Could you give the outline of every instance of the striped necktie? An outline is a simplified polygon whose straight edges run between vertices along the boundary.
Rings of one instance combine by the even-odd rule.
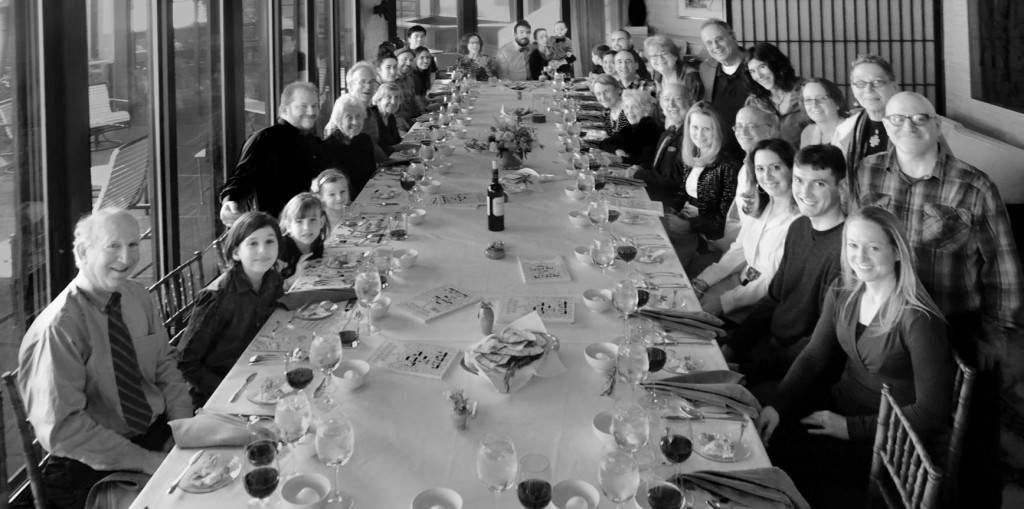
[[[128,329],[123,319],[120,302],[122,295],[118,292],[113,292],[106,309],[108,317],[109,340],[116,384],[123,414],[131,436],[141,435],[148,431],[152,414],[152,410],[142,389],[142,378],[139,368],[137,355]]]
[[[660,162],[663,157],[668,145],[670,141],[673,137],[678,128],[677,126],[671,126],[666,129],[666,135],[658,149],[656,153],[656,158],[652,165],[652,168],[657,169]]]

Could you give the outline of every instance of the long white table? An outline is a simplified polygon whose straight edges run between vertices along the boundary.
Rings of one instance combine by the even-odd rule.
[[[547,323],[547,329],[561,340],[560,359],[569,370],[556,378],[535,379],[512,395],[501,395],[482,380],[455,366],[442,381],[395,373],[382,368],[372,369],[367,384],[356,391],[336,393],[356,428],[355,454],[342,469],[342,488],[357,497],[357,508],[409,508],[414,497],[427,488],[444,486],[460,492],[466,508],[492,507],[494,498],[477,479],[475,465],[478,442],[489,431],[505,431],[513,437],[519,454],[542,453],[551,460],[553,484],[566,479],[582,479],[597,486],[597,465],[603,443],[593,433],[591,421],[598,412],[611,409],[615,400],[600,395],[605,378],[588,367],[583,351],[587,344],[621,337],[622,318],[612,311],[601,314],[590,311],[581,301],[584,289],[606,288],[626,274],[621,262],[604,277],[598,268],[578,262],[572,253],[575,246],[589,244],[596,232],[592,227],[578,228],[570,224],[567,213],[585,206],[568,198],[563,191],[570,181],[543,184],[543,192],[530,191],[512,195],[506,207],[505,232],[487,232],[485,208],[457,209],[428,206],[424,224],[410,227],[408,240],[393,243],[395,247],[419,250],[418,264],[395,275],[384,293],[392,299],[391,314],[380,320],[381,334],[363,337],[359,348],[345,350],[345,357],[364,359],[386,340],[417,340],[466,346],[482,338],[474,304],[425,325],[398,310],[399,302],[441,283],[452,283],[489,300],[518,295],[571,295],[576,297],[576,323],[568,324]],[[132,507],[153,509],[179,507],[240,508],[248,498],[240,479],[212,494],[165,493],[194,451],[174,449]],[[484,191],[490,176],[491,154],[469,154],[457,139],[452,171],[442,177],[442,192]],[[251,372],[282,372],[281,362],[247,366],[245,354],[207,404],[207,411],[272,415],[272,407],[252,404],[243,397],[233,404],[227,400]],[[517,254],[554,253],[561,255],[573,273],[571,283],[524,285],[516,260]],[[501,105],[523,107],[507,89],[481,87],[468,137],[484,137]],[[448,387],[465,388],[470,398],[479,402],[478,413],[464,432],[452,426],[449,407],[441,393]],[[549,123],[536,125],[546,147],[531,153],[525,164],[543,173],[564,174],[564,166],[550,142],[556,137],[552,118]],[[711,462],[695,454],[682,465],[685,470],[742,469],[771,466],[764,449],[755,436],[752,457],[732,464]],[[707,369],[727,368],[716,346],[679,346],[676,351],[705,359]],[[374,188],[398,185],[393,176],[373,180],[360,196],[365,212],[390,211],[399,207],[379,207],[368,199]],[[666,235],[657,220],[640,225],[615,224],[615,231]],[[502,260],[486,259],[483,249],[494,240],[504,240],[508,257]],[[299,471],[319,471],[333,480],[333,472],[314,457],[300,460]],[[684,272],[678,261],[670,252],[663,264],[638,266],[645,270]],[[679,290],[687,309],[700,309],[696,297],[689,289]],[[513,492],[503,494],[502,507],[520,507]],[[290,315],[281,309],[268,322],[268,327]],[[388,201],[405,204],[405,194]],[[599,507],[613,507],[606,499]],[[659,439],[656,426],[651,439]]]

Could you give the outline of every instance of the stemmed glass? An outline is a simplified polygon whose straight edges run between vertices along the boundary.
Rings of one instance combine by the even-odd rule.
[[[488,433],[480,442],[477,457],[477,471],[479,479],[486,485],[489,490],[495,493],[495,508],[500,507],[500,494],[509,489],[515,484],[518,470],[517,455],[514,444],[510,436],[504,433]]]
[[[298,391],[304,390],[313,381],[313,371],[306,360],[306,356],[300,348],[295,351],[285,355],[285,378],[288,385]]]
[[[265,508],[269,497],[275,492],[279,482],[279,473],[276,440],[272,440],[263,434],[253,433],[250,437],[249,442],[246,447],[246,459],[244,469],[244,486],[247,493],[253,497],[248,503],[249,508]]]
[[[289,446],[289,451],[292,458],[291,472],[288,477],[295,475],[297,459],[294,446],[308,431],[312,422],[312,411],[309,398],[303,393],[299,392],[283,396],[277,403],[275,408],[274,421],[280,440]]]
[[[407,171],[403,171],[399,179],[399,183],[402,189],[408,193],[408,201],[409,203],[408,207],[411,211],[412,205],[416,200],[414,197],[414,191],[417,183],[417,179],[413,177],[411,173]]]
[[[365,310],[364,312],[367,318],[368,326],[367,334],[373,335],[378,333],[379,329],[374,322],[370,310],[371,306],[373,302],[381,292],[382,284],[380,276],[375,263],[372,258],[368,258],[364,263],[357,274],[355,280],[354,287],[359,306]]]
[[[641,342],[624,338],[623,342],[618,348],[616,360],[616,370],[621,380],[629,384],[634,397],[636,392],[636,387],[643,382],[648,370],[649,364],[648,355],[645,345]]]
[[[328,501],[335,504],[340,509],[350,509],[354,504],[353,497],[340,489],[340,467],[348,462],[354,451],[354,429],[346,414],[336,408],[320,418],[317,423],[317,427],[315,439],[315,448],[318,456],[326,465],[335,467],[335,489]]]
[[[614,410],[611,425],[611,429],[615,442],[621,449],[630,453],[637,453],[648,443],[650,435],[650,422],[646,410],[639,406],[631,403],[617,405]]]
[[[638,251],[637,243],[635,238],[631,236],[620,236],[616,244],[616,250],[617,256],[627,264],[627,272],[632,271],[632,261],[636,258]],[[609,217],[611,215],[609,210]]]
[[[606,269],[614,263],[615,253],[614,239],[609,236],[601,236],[594,240],[590,248],[590,255],[594,263],[602,269],[602,275],[605,275]]]
[[[597,228],[600,232],[604,232],[608,222],[608,205],[606,201],[599,193],[591,193],[588,201],[587,216],[591,224]]]
[[[551,472],[549,459],[540,454],[526,454],[519,462],[519,482],[517,490],[517,494],[520,504],[527,509],[541,509],[546,508],[552,499]]]
[[[691,455],[693,451],[692,436],[692,425],[689,419],[682,416],[674,415],[665,415],[664,433],[659,443],[662,454],[668,461],[677,466],[688,459]],[[671,416],[674,420],[668,420]]]
[[[615,309],[623,314],[623,324],[624,338],[628,337],[628,315],[638,310],[638,292],[634,283],[629,277],[616,283],[612,290],[612,303]]]
[[[609,443],[604,448],[600,462],[598,476],[601,489],[604,494],[611,502],[615,503],[617,508],[621,509],[623,504],[634,498],[639,485],[639,473],[638,464],[633,455],[620,449],[613,443]]]
[[[324,376],[324,380],[314,393],[314,397],[318,397],[322,394],[328,394],[327,401],[330,401],[330,393],[329,389],[331,380],[333,377],[331,373],[340,365],[343,355],[343,349],[340,336],[314,333],[310,349],[310,360],[313,366],[321,370]]]
[[[647,499],[651,509],[678,509],[684,506],[685,498],[683,492],[672,483],[663,481],[650,484],[647,490]]]

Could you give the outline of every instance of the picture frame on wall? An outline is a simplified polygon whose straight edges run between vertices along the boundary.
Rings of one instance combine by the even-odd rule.
[[[716,18],[725,20],[725,6],[726,0],[677,0],[677,14],[679,18],[700,20]]]

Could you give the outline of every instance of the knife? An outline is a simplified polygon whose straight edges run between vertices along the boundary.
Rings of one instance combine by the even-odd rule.
[[[252,381],[256,378],[257,374],[256,372],[252,372],[246,379],[242,385],[232,396],[229,401],[232,403],[236,402],[243,392]]]
[[[205,452],[205,450],[201,450],[192,456],[188,463],[181,472],[170,487],[167,493],[172,494],[177,488],[187,472],[198,460]]]

